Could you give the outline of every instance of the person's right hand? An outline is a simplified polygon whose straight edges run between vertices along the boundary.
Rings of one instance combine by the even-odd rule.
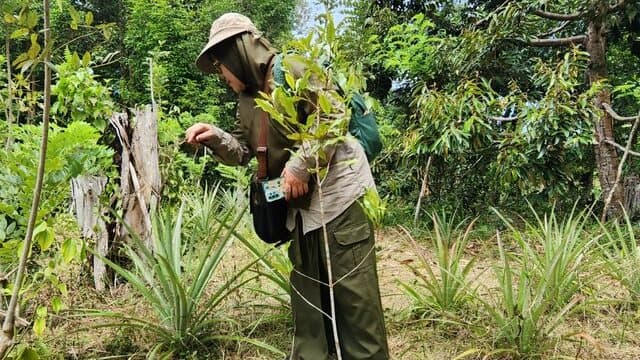
[[[186,130],[186,142],[193,145],[201,144],[205,144],[209,143],[217,138],[217,128],[213,125],[202,123],[196,123]]]

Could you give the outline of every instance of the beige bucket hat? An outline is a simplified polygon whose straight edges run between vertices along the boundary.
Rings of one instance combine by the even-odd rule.
[[[261,34],[256,27],[248,17],[238,13],[226,13],[213,22],[211,28],[208,42],[200,53],[196,60],[196,66],[203,72],[209,74],[215,71],[215,68],[211,59],[208,53],[211,48],[227,39],[239,34],[246,32],[250,32],[259,36]]]

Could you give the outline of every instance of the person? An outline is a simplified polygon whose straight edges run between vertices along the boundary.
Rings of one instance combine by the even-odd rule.
[[[373,228],[358,200],[362,197],[366,190],[375,186],[369,165],[362,147],[356,139],[350,136],[327,150],[328,170],[322,183],[323,207],[321,212],[319,185],[310,186],[314,181],[310,170],[316,166],[315,157],[302,150],[307,144],[298,143],[288,138],[288,129],[270,119],[268,140],[268,178],[282,177],[283,190],[288,203],[287,227],[293,233],[288,253],[294,269],[290,275],[294,333],[290,359],[301,360],[322,360],[334,358],[336,351],[332,328],[323,233],[323,222],[326,226],[334,285],[335,310],[340,353],[345,360],[380,360],[389,358],[384,320],[377,277]],[[186,131],[186,141],[191,144],[203,144],[210,148],[220,161],[229,165],[246,165],[256,152],[262,115],[255,102],[261,91],[271,92],[275,85],[273,79],[273,61],[276,51],[261,34],[249,18],[237,13],[226,13],[212,23],[209,40],[196,60],[197,67],[206,74],[217,73],[239,97],[235,130],[230,133],[210,124],[196,123]],[[299,110],[307,113],[314,112],[312,104],[304,103]],[[346,116],[343,105],[328,117]],[[293,75],[299,77],[305,69],[297,69]]]

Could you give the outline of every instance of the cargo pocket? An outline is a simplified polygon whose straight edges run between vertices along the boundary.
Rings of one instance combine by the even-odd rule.
[[[371,266],[372,251],[373,243],[371,235],[371,227],[368,221],[360,222],[334,232],[335,243],[332,250],[333,254],[332,258],[335,259],[334,270],[335,276],[340,277],[352,271],[355,273]],[[370,258],[365,260],[365,256]]]

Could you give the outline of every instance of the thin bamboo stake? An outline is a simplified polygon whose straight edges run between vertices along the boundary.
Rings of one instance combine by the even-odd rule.
[[[615,190],[619,184],[622,176],[623,168],[625,162],[628,156],[635,137],[635,134],[640,123],[640,116],[635,121],[629,136],[625,150],[619,164],[617,171],[615,180],[613,185],[609,192],[607,197],[605,201],[603,210],[600,221],[603,222],[606,220],[607,210],[612,200]]]
[[[5,145],[5,149],[8,151],[12,144],[13,143],[12,134],[13,114],[13,88],[12,75],[11,64],[10,43],[10,39],[6,37],[5,42],[6,66],[8,91],[7,102],[5,110],[6,120],[7,121],[8,133]]]
[[[418,198],[414,215],[414,226],[416,225],[418,220],[421,207],[421,203],[428,189],[428,175],[432,160],[432,156],[429,156],[421,186],[421,189]]]
[[[335,304],[335,298],[334,289],[335,283],[333,282],[332,265],[330,253],[328,235],[324,213],[323,194],[319,171],[316,172],[318,179],[318,191],[322,226],[325,252],[325,256],[327,271],[327,278],[329,286],[329,294],[331,315],[330,319],[331,321],[337,358],[337,360],[342,360],[340,345],[338,334],[336,313]],[[319,164],[319,159],[317,154],[316,157],[316,164]]]
[[[44,68],[44,101],[42,131],[42,141],[41,145],[37,177],[27,229],[12,294],[0,335],[0,358],[4,358],[8,350],[13,343],[15,328],[16,310],[23,281],[26,270],[26,263],[30,253],[34,227],[39,206],[44,174],[47,148],[50,109],[51,85],[51,70],[49,66],[51,55],[49,50],[51,46],[50,17],[49,0],[43,0],[44,22],[44,47],[45,51]]]
[[[325,219],[324,204],[322,185],[326,177],[323,179],[321,178],[319,153],[317,152],[313,155],[315,156],[316,174],[320,207],[320,212],[322,227],[324,244],[327,275],[327,281],[329,285],[329,298],[331,314],[332,334],[333,334],[337,360],[342,360],[342,357],[338,333],[336,312],[334,287],[332,265],[327,228]],[[321,108],[316,102],[315,107],[317,109],[316,126],[320,127],[321,112]],[[329,73],[326,79],[325,88],[331,88],[332,81],[331,78],[331,73]],[[331,156],[327,162],[326,174],[328,174],[330,170]],[[328,9],[328,5],[324,6]]]
[[[154,95],[154,91],[153,76],[154,76],[153,71],[153,58],[149,57],[151,58],[148,58],[149,66],[149,79],[150,93],[152,105],[155,111],[156,105],[155,99]]]

